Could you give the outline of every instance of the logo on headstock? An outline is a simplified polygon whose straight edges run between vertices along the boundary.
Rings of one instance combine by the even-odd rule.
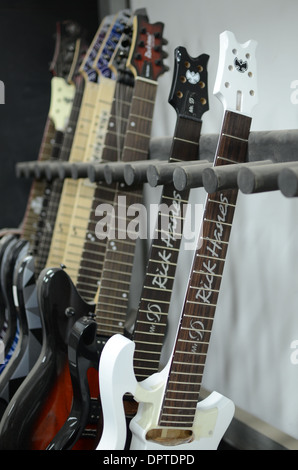
[[[247,70],[248,66],[248,65],[247,61],[243,61],[242,59],[238,59],[237,56],[234,61],[234,63],[236,70],[242,73],[243,73]]]
[[[188,70],[187,70],[186,74],[186,78],[189,83],[192,84],[197,84],[199,82],[200,78],[200,74],[197,72],[192,71]]]
[[[144,55],[149,59],[152,59],[152,48],[153,48],[155,43],[154,38],[154,36],[148,32],[147,33],[147,43],[146,41],[145,47],[146,51]]]

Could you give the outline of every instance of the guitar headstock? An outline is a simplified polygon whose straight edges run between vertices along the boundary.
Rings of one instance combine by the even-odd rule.
[[[80,72],[84,76],[85,80],[92,82],[97,82],[97,71],[93,68],[93,64],[97,54],[106,38],[106,36],[114,20],[114,15],[109,15],[104,18],[99,26],[97,31],[89,47],[82,63],[80,67]]]
[[[206,54],[202,54],[195,58],[190,57],[185,47],[180,46],[175,49],[175,58],[173,79],[168,102],[174,107],[178,115],[200,120],[204,112],[208,111],[209,108],[207,78],[207,64],[210,57]]]
[[[168,67],[164,65],[163,60],[167,55],[161,47],[168,42],[162,37],[164,25],[161,21],[154,24],[148,23],[147,17],[142,15],[135,15],[133,19],[133,33],[131,46],[127,65],[136,77],[140,77],[155,81],[157,81],[158,77],[168,70]]]
[[[244,114],[250,115],[253,108],[257,103],[257,86],[255,50],[257,44],[255,40],[250,40],[243,44],[239,44],[236,40],[234,34],[228,31],[224,31],[220,36],[220,49],[218,69],[214,87],[214,93],[220,100],[223,104],[225,109],[240,112]]]
[[[66,21],[62,22],[56,22],[56,39],[54,55],[49,67],[50,71],[54,76],[61,77],[67,79],[70,72],[74,57],[76,49],[76,41],[80,38],[82,34],[82,30],[78,23],[71,21]]]
[[[109,63],[114,52],[118,44],[123,33],[126,28],[131,16],[130,10],[126,9],[119,12],[114,19],[113,23],[106,36],[105,40],[97,54],[93,64],[93,67],[102,75],[108,78],[113,78],[113,70],[109,67]]]

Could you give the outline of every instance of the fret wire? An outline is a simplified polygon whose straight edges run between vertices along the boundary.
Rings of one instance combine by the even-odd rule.
[[[229,162],[234,164],[238,162],[235,162],[235,161],[225,157],[219,156],[218,155],[217,159]]]
[[[126,311],[127,307],[126,305],[112,304],[114,303],[105,302],[101,299],[100,299],[98,304],[99,306],[99,310],[101,305],[106,306],[114,307],[119,308],[125,309]],[[122,300],[126,300],[128,299],[124,299]]]
[[[145,360],[143,356],[145,354],[150,354],[151,357],[154,353],[155,354],[159,356],[159,352],[157,351],[143,350],[139,348],[136,347],[135,352],[136,353],[142,354],[142,358],[139,360]],[[151,343],[146,342],[145,344],[153,344],[160,345],[160,343],[155,343],[151,342]]]
[[[123,265],[126,266],[133,266],[133,263],[124,262],[120,261],[116,261],[106,258],[106,260],[105,261],[109,263],[112,263],[113,265],[113,262],[117,264]],[[110,271],[111,271],[111,269],[107,269]]]
[[[113,279],[105,277],[104,280],[104,281],[109,282],[114,282],[122,284],[126,284],[130,285],[131,283],[132,282],[117,279]],[[100,280],[99,282],[101,282]]]
[[[164,199],[168,199],[172,200],[177,199],[172,197],[173,196],[167,196],[163,195],[162,198]],[[181,199],[180,202],[180,203],[184,203],[188,204],[189,201],[185,199]]]
[[[224,222],[216,220],[213,220],[208,218],[204,218],[204,221],[214,223],[219,223],[219,224],[231,227],[233,225],[230,223]]]
[[[158,346],[162,343],[158,342],[148,341],[143,341],[143,344],[151,345],[155,345]],[[142,352],[142,353],[147,352],[139,349],[135,349],[135,351]],[[151,354],[154,353],[154,351],[149,351]],[[159,352],[155,352],[157,354],[159,354]]]
[[[175,421],[171,420],[170,423],[173,426],[187,427],[191,426],[192,423],[187,421]],[[169,422],[165,420],[161,420],[161,425],[166,424],[164,425],[169,425]]]
[[[148,155],[148,150],[145,150],[131,147],[127,146],[125,146],[124,149],[125,150],[134,152],[133,151],[139,152],[137,153],[142,153],[146,155]]]
[[[166,301],[158,299],[154,299],[150,298],[150,299],[145,298],[141,299],[149,302],[157,302],[169,304],[171,302],[167,301]]]
[[[152,336],[152,332],[150,331],[148,332],[142,331],[141,334],[146,335]],[[164,337],[164,333],[157,333],[155,330],[154,335],[155,337],[156,335],[159,336]]]
[[[196,145],[197,147],[197,143],[196,141],[192,141],[178,137],[175,137],[174,135],[174,141],[179,141],[189,144]]]
[[[225,262],[225,258],[214,257],[206,255],[200,253],[196,253],[196,257],[198,257],[210,259],[217,261],[220,261]]]
[[[207,237],[200,236],[199,238],[200,240],[204,240],[219,243],[217,244],[223,243],[221,244],[226,244],[228,245],[229,243],[230,242],[226,241],[214,239]]]
[[[186,339],[182,338],[184,339],[178,339],[177,342],[183,341],[181,342],[185,343],[193,343],[194,341],[195,340],[190,340]],[[211,330],[205,329],[204,332],[207,333],[211,333]],[[205,343],[208,344],[208,343],[209,342]]]
[[[172,292],[172,289],[161,288],[154,286],[147,286],[149,285],[145,286],[145,289],[151,289],[155,291],[161,291],[166,293],[167,292]]]
[[[151,368],[147,366],[149,365],[141,366],[139,365],[137,366],[138,370],[142,370],[146,371],[147,370]],[[148,360],[144,362],[148,362],[152,363],[150,362],[157,364],[159,364],[159,360],[151,361],[152,360]],[[156,367],[151,367],[152,370],[156,369],[154,368]]]
[[[180,248],[168,247],[167,245],[163,245],[153,244],[151,245],[153,248],[164,249],[177,252],[181,251],[178,249]],[[166,264],[168,263],[166,262],[165,262]]]
[[[175,233],[175,237],[173,237],[174,239],[178,238],[181,239],[182,237],[182,233],[176,232]],[[159,229],[155,229],[155,231],[162,234],[166,234],[167,232],[164,230]]]
[[[227,206],[234,207],[235,209],[236,205],[236,204],[231,203],[223,201],[224,202],[217,200],[213,200],[215,199],[208,198],[208,201],[214,203]]]
[[[225,137],[231,138],[245,143],[248,143],[248,139],[242,138],[238,136],[232,135],[225,133],[220,134]]]
[[[209,303],[207,304],[203,302],[192,301],[187,299],[186,302],[187,303],[197,305],[202,305],[210,307],[216,307],[216,304]]]
[[[132,113],[130,113],[130,117],[138,118],[139,119],[143,119],[151,122],[152,120],[152,118],[151,117],[147,117],[145,116],[139,115]]]
[[[144,309],[139,309],[139,312],[146,313],[151,313],[152,315],[152,311]],[[164,315],[168,315],[168,312],[158,312],[159,317],[160,316]],[[141,302],[144,300],[142,297]],[[138,320],[138,322],[141,322],[141,320]]]
[[[195,286],[189,285],[189,289],[201,290],[206,291],[214,292],[218,293],[219,291],[220,290],[208,288],[207,287]]]
[[[121,271],[115,270],[113,268],[113,270],[105,268],[103,271],[102,278],[101,276],[101,281],[102,283],[105,279],[105,275],[104,273],[108,272],[117,274],[121,274],[125,276],[131,275],[129,273]]]
[[[200,270],[201,271],[195,270],[191,271],[195,274],[205,275],[208,276],[212,275],[213,276],[222,278],[222,274],[218,274],[207,272],[209,271],[205,272]]]
[[[98,318],[103,322],[101,323],[105,324],[107,320],[111,322],[113,321],[116,322],[121,321],[125,321],[126,317],[126,315],[125,313],[117,312],[117,315],[119,316],[116,317],[114,312],[109,311],[111,310],[100,309],[100,314],[104,313],[105,314],[114,315],[114,317],[109,317],[108,319],[104,317],[103,318],[101,314],[100,316],[96,314],[94,318]]]
[[[151,277],[155,277],[157,276],[161,278],[165,278],[170,280],[174,280],[176,278],[173,276],[164,275],[160,274],[152,273],[148,273],[145,275]],[[145,284],[144,286],[146,287]]]
[[[148,321],[140,320],[139,319],[138,324],[150,325],[154,324],[155,325],[161,326],[165,326],[168,324],[166,323],[162,323],[160,322],[156,323]]]
[[[106,255],[107,257],[112,254],[119,255],[123,255],[131,257],[134,257],[134,253],[127,252],[119,250],[108,249],[107,251],[106,249]],[[109,260],[113,261],[112,259]],[[115,259],[114,261],[116,261]]]
[[[149,104],[153,104],[153,105],[155,104],[155,100],[146,99],[146,98],[139,96],[134,95],[133,99],[136,100],[140,100],[144,102]]]

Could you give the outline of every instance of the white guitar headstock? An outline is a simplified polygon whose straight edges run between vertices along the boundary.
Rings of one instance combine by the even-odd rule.
[[[237,42],[233,33],[226,31],[220,34],[220,49],[218,69],[214,87],[214,93],[221,101],[225,109],[239,112],[246,115],[250,115],[253,107],[257,104],[257,92],[256,67],[255,51],[257,43],[252,39],[243,44]]]

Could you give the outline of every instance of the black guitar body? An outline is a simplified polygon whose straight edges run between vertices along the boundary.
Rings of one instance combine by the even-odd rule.
[[[35,277],[34,264],[34,258],[29,255],[25,256],[21,255],[22,260],[17,265],[15,269],[13,285],[14,289],[14,299],[19,325],[19,338],[14,352],[12,356],[0,377],[0,420],[5,410],[7,405],[22,382],[26,378],[36,362],[40,354],[42,339],[42,330],[38,303],[37,301]],[[24,245],[24,251],[28,251],[28,246]]]
[[[2,295],[5,306],[5,313],[7,328],[3,340],[5,347],[5,364],[1,366],[1,370],[3,370],[11,359],[18,343],[20,334],[20,327],[13,295],[13,279],[15,270],[26,248],[27,244],[25,240],[18,239],[16,238],[9,243],[3,255],[0,274]]]
[[[98,423],[101,418],[101,414],[99,396],[95,399],[91,397],[87,374],[89,369],[93,367],[97,371],[101,352],[108,338],[99,338],[96,334],[97,327],[96,322],[88,317],[81,317],[75,324],[71,331],[68,347],[68,359],[73,391],[73,398],[72,407],[68,419],[47,448],[47,450],[71,450],[74,445],[81,437],[85,435],[88,425],[93,426],[93,433],[97,434]],[[89,427],[89,438],[91,432]]]
[[[6,304],[4,299],[3,292],[2,282],[1,273],[2,263],[4,263],[4,259],[7,252],[8,247],[17,241],[17,236],[9,234],[2,237],[0,241],[0,338],[3,339],[6,334],[7,330],[7,324],[6,307],[5,309]]]
[[[67,345],[71,330],[76,320],[89,314],[94,309],[93,305],[88,304],[81,298],[67,273],[60,268],[45,268],[40,274],[36,284],[37,290],[37,297],[40,309],[40,316],[42,324],[42,347],[39,357],[31,371],[19,387],[7,406],[0,424],[0,449],[23,450],[32,449],[32,438],[35,428],[35,424],[41,413],[51,389],[59,377],[59,373],[67,360]]]

